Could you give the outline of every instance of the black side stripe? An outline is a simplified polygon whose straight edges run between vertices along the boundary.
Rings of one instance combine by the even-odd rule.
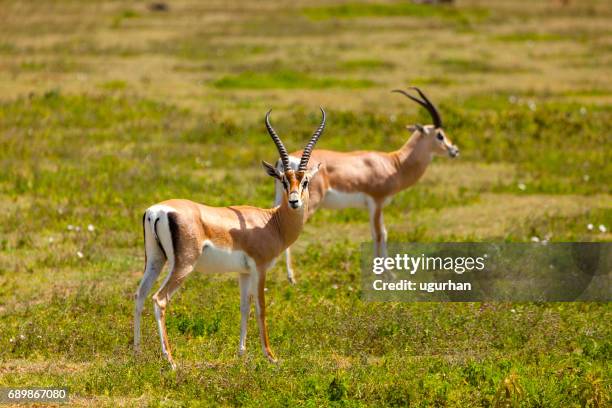
[[[167,259],[167,255],[159,239],[157,232],[157,223],[159,220],[159,218],[157,218],[154,223],[154,235],[157,243],[159,247],[163,253],[165,258]]]
[[[173,248],[173,252],[175,255],[175,263],[176,261],[176,249],[180,247],[180,235],[178,219],[178,215],[172,211],[167,214],[169,227]]]

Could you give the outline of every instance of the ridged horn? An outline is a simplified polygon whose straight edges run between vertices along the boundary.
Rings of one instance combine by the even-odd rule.
[[[313,149],[324,130],[326,121],[326,114],[322,106],[320,108],[322,115],[322,119],[320,124],[316,131],[313,134],[310,140],[304,149],[303,152],[298,169],[298,171],[306,171],[309,160]]]
[[[409,94],[405,91],[398,89],[391,91],[393,92],[400,93],[417,103],[423,107],[426,108],[432,118],[434,126],[437,128],[443,127],[441,117],[436,107],[426,96],[419,88],[415,87],[411,87],[408,89],[413,89],[417,91],[420,96],[421,96],[422,100],[415,97]]]
[[[267,130],[269,134],[274,142],[276,146],[282,162],[283,166],[285,172],[291,169],[289,160],[289,156],[287,151],[283,143],[280,138],[275,131],[270,122],[270,118],[271,110],[269,110],[266,114],[265,118],[265,122]]]

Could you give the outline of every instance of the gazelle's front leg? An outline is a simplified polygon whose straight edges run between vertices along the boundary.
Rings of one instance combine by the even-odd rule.
[[[265,268],[257,267],[254,275],[256,286],[254,293],[256,312],[262,349],[264,354],[270,362],[274,363],[278,362],[270,347],[265,311],[265,273],[266,272]]]
[[[294,277],[294,273],[293,271],[292,264],[291,251],[289,246],[285,251],[286,264],[287,274],[288,281],[292,284],[296,284],[296,281]]]
[[[247,274],[239,274],[240,294],[240,301],[241,321],[240,332],[239,355],[243,355],[246,350],[247,324],[250,312],[250,301],[251,299],[250,286],[251,277]]]
[[[377,257],[387,257],[387,232],[384,225],[382,209],[383,210],[382,204],[378,203],[370,199],[368,205],[369,209],[371,230],[372,234],[372,238],[374,245],[374,255]]]

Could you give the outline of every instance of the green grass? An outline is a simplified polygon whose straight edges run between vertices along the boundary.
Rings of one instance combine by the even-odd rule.
[[[470,58],[454,58],[444,58],[435,62],[446,72],[455,73],[475,73],[479,74],[494,73],[508,73],[512,72],[514,73],[524,71],[526,70],[519,65],[515,64],[505,66],[492,63],[486,60]]]
[[[242,2],[238,8],[217,1],[173,3],[168,13],[150,13],[142,3],[127,7],[116,2],[7,2],[3,10],[9,16],[0,27],[0,90],[0,386],[68,386],[75,406],[221,406],[606,407],[611,393],[611,309],[608,303],[369,303],[361,300],[360,247],[370,236],[367,213],[362,210],[320,211],[309,221],[293,249],[297,286],[287,284],[282,260],[268,273],[266,296],[272,346],[281,363],[272,366],[261,356],[255,319],[250,319],[247,356],[238,358],[239,292],[235,277],[192,275],[170,303],[167,328],[179,369],[172,373],[162,358],[150,298],[144,306],[142,356],[131,352],[133,296],[143,271],[141,214],[150,205],[173,196],[213,205],[249,204],[266,207],[272,204],[273,186],[259,162],[278,157],[263,124],[264,112],[273,107],[272,122],[290,150],[300,149],[320,121],[318,106],[325,106],[329,120],[319,148],[396,150],[409,137],[404,125],[432,121],[424,110],[389,90],[418,84],[438,104],[448,137],[462,149],[459,159],[435,158],[420,183],[398,194],[384,211],[390,242],[529,241],[533,236],[558,241],[610,241],[612,224],[609,141],[612,113],[607,68],[612,52],[604,32],[612,7],[601,1],[572,2],[563,8],[554,2],[461,2],[453,7],[420,6],[405,2],[363,2],[280,5],[272,2]],[[581,41],[561,41],[572,28]],[[537,33],[559,33],[560,39]]]
[[[468,17],[480,19],[486,18],[489,15],[486,9],[473,7],[471,8],[458,8],[450,6],[434,6],[414,4],[406,2],[397,2],[393,3],[381,3],[377,4],[365,3],[350,3],[338,5],[318,7],[309,7],[304,9],[304,14],[312,19],[343,18],[386,17],[412,17],[423,18],[440,17],[454,19],[460,19]]]
[[[348,70],[370,70],[389,69],[394,67],[394,64],[389,62],[376,59],[354,59],[352,60],[343,61],[340,65],[343,69]]]
[[[457,82],[445,76],[433,76],[431,77],[426,77],[410,78],[407,82],[415,85],[416,86],[430,85],[447,86],[452,85]]]
[[[553,33],[524,32],[515,32],[515,33],[500,35],[494,38],[500,41],[507,42],[544,41],[542,42],[559,41],[566,39],[565,37],[559,34]]]
[[[373,81],[365,79],[344,79],[329,77],[316,77],[303,73],[287,70],[282,71],[268,73],[262,72],[246,72],[236,75],[229,75],[221,77],[213,82],[214,86],[221,89],[315,89],[340,88],[357,89],[370,87],[376,84]]]

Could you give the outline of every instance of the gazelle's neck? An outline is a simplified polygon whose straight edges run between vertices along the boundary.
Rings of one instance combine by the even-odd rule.
[[[398,150],[390,154],[394,157],[398,171],[397,175],[400,179],[400,185],[405,188],[417,182],[424,173],[432,159],[432,155],[430,147],[427,140],[419,131],[415,131],[404,145]]]
[[[306,221],[306,217],[308,206],[308,199],[303,200],[303,204],[301,208],[297,209],[290,209],[288,203],[285,197],[279,206],[274,209],[272,217],[280,236],[287,248],[296,241],[302,230],[303,226]]]

